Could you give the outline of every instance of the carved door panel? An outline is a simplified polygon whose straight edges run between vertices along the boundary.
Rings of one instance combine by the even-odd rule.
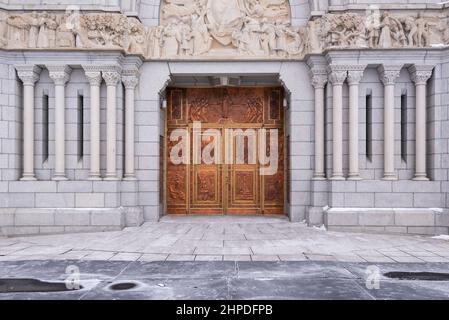
[[[191,148],[190,183],[190,213],[195,214],[224,214],[223,197],[223,183],[222,146],[223,148],[222,134],[223,130],[219,128],[204,127],[195,134],[195,128],[190,128],[191,136],[190,134],[192,150]]]
[[[263,212],[266,214],[283,214],[284,210],[285,188],[285,166],[284,161],[285,147],[284,134],[282,130],[278,129],[278,154],[277,165],[270,161],[270,165],[262,166],[269,174],[262,176],[262,182],[263,186],[262,190],[263,196]],[[267,157],[270,157],[271,152],[269,144],[266,147],[266,153]],[[271,133],[267,133],[267,142],[271,137]]]
[[[230,134],[227,135],[226,146],[228,152],[227,154],[232,161],[229,161],[226,167],[227,183],[227,214],[256,214],[261,213],[260,180],[257,150],[258,143],[257,128],[248,127],[244,128],[240,126],[231,128]]]

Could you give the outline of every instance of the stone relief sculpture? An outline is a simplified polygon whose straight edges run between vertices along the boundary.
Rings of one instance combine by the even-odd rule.
[[[161,10],[161,25],[153,27],[145,27],[137,18],[115,13],[88,13],[77,16],[67,14],[42,11],[12,14],[4,13],[0,21],[0,46],[9,49],[83,49],[100,50],[105,49],[122,50],[126,53],[141,55],[147,59],[208,59],[212,58],[239,59],[302,59],[308,54],[319,54],[328,49],[359,48],[418,48],[449,45],[448,17],[436,14],[432,16],[419,13],[394,13],[371,10],[364,15],[357,13],[332,13],[312,18],[304,27],[291,26],[288,0],[163,0]]]

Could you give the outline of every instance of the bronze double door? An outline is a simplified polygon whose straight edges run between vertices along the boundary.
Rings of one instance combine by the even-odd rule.
[[[167,92],[167,119],[165,165],[166,170],[165,183],[165,193],[166,209],[168,214],[284,214],[285,167],[284,162],[284,139],[283,88],[170,88]],[[277,160],[274,167],[272,160],[267,162],[271,155],[270,149],[275,138],[274,131],[277,136]],[[272,169],[262,174],[270,165]]]

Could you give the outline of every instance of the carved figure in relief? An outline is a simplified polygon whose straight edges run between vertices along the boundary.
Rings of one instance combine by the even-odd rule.
[[[241,9],[239,0],[208,0],[206,18],[208,22],[209,30],[211,34],[221,45],[226,46],[230,45],[232,42],[232,35],[234,31],[242,29],[245,16],[244,11]]]
[[[59,23],[58,22],[59,25],[56,31],[56,46],[60,48],[71,48],[76,47],[76,34],[75,32],[68,23],[67,20],[70,16],[69,14],[65,14],[61,19]]]
[[[285,29],[287,28],[288,24],[287,24],[280,20],[277,20],[275,24],[276,30],[277,42],[276,49],[277,47],[277,52],[279,57],[286,57],[287,55],[287,50],[286,52],[287,46],[287,37]]]
[[[321,33],[320,28],[320,20],[312,20],[308,22],[307,26],[306,41],[307,51],[311,53],[316,53],[321,52],[322,48],[320,38]]]
[[[208,52],[210,50],[212,43],[212,38],[209,33],[208,28],[204,21],[204,15],[201,16],[197,14],[192,14],[192,26],[193,50],[193,55],[201,55]]]
[[[129,40],[128,51],[135,54],[139,54],[144,55],[146,52],[145,44],[146,36],[146,31],[144,26],[135,18],[130,18],[129,21]]]
[[[215,196],[214,185],[215,185],[214,176],[208,173],[205,173],[201,172],[203,173],[198,173],[198,200],[203,201],[213,201]]]
[[[168,57],[178,55],[179,49],[180,34],[179,33],[178,27],[177,25],[172,23],[166,26],[163,32],[163,54]]]
[[[262,23],[261,30],[262,36],[261,43],[262,49],[267,56],[271,55],[276,53],[276,26],[272,23],[270,23],[266,18],[262,20]]]
[[[24,15],[12,15],[7,18],[8,34],[8,42],[13,46],[19,47],[27,45],[30,27],[30,26]]]
[[[379,40],[379,47],[384,48],[390,48],[398,44],[405,44],[406,40],[405,34],[402,25],[399,20],[391,16],[389,12],[384,12],[382,16],[381,27],[381,32]]]
[[[172,18],[178,19],[181,17],[189,16],[193,14],[196,10],[197,9],[194,1],[190,0],[165,0],[165,4],[162,10],[163,15],[164,19],[170,20]]]
[[[31,48],[36,48],[37,46],[39,32],[40,26],[40,18],[38,13],[34,11],[28,17],[28,22],[30,26],[29,36],[28,41],[28,47]]]
[[[38,33],[37,48],[48,48],[55,47],[56,34],[56,30],[58,26],[56,21],[56,17],[54,14],[50,14],[45,12],[40,16],[39,23],[40,28]]]
[[[160,26],[152,28],[148,31],[147,37],[147,41],[148,43],[147,47],[146,56],[150,58],[156,58],[154,59],[160,58],[162,54],[163,40],[164,27],[163,26]]]
[[[294,40],[288,44],[286,49],[287,53],[291,56],[296,56],[302,54],[305,48],[303,40],[304,36],[304,31],[303,29],[298,27],[299,28],[287,28],[285,32],[289,36]]]
[[[178,40],[180,44],[180,55],[183,56],[188,56],[192,54],[193,52],[192,32],[191,27],[187,23],[181,22],[178,26]]]
[[[378,10],[373,10],[367,15],[365,24],[366,26],[366,30],[368,42],[368,46],[374,48],[378,46],[380,35],[380,15]]]
[[[185,190],[184,180],[181,174],[175,174],[171,180],[170,178],[170,183],[168,184],[168,188],[169,192],[168,193],[171,199],[184,201],[185,199]]]

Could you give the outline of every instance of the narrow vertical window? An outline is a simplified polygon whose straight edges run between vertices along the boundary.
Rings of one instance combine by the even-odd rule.
[[[366,156],[369,161],[372,161],[373,151],[373,122],[372,124],[373,118],[373,112],[372,97],[372,93],[370,92],[366,94],[366,139],[365,137],[366,145]]]
[[[407,162],[407,142],[408,138],[407,133],[408,128],[407,124],[408,120],[407,113],[408,106],[407,105],[407,92],[404,92],[401,96],[401,157],[404,162]]]
[[[78,161],[82,161],[84,154],[84,97],[82,93],[78,93],[77,106],[77,151]]]
[[[48,94],[44,93],[42,97],[42,161],[44,162],[48,161],[49,155],[49,98]]]

